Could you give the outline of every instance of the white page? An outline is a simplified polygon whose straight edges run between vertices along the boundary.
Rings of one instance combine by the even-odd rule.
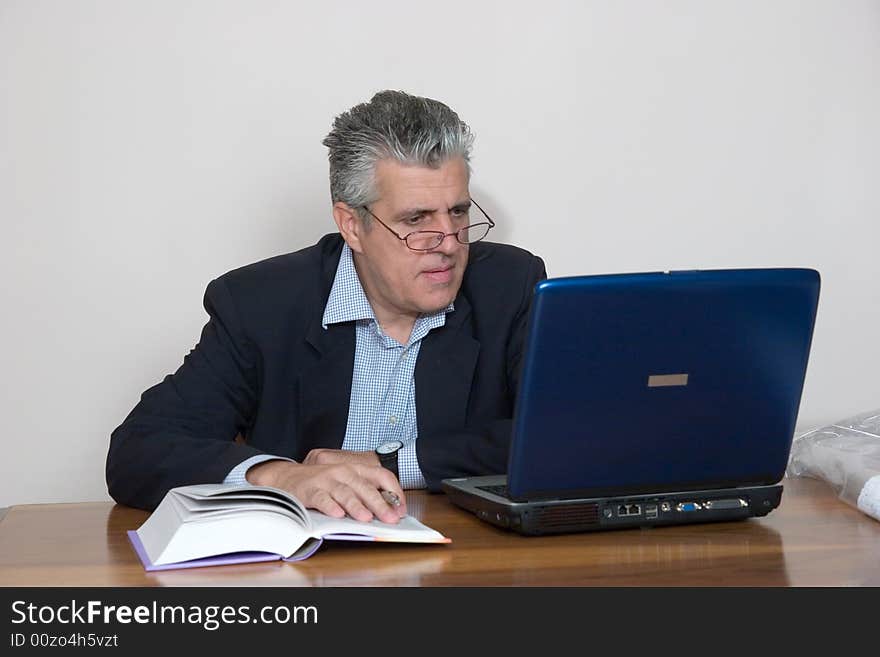
[[[295,552],[309,537],[308,531],[277,512],[258,512],[214,519],[180,525],[166,546],[154,556],[148,552],[154,564],[159,565],[230,553],[248,551],[263,551],[286,557]]]
[[[288,509],[299,517],[305,525],[309,523],[305,507],[298,500],[281,490],[248,485],[242,486],[236,486],[221,484],[206,484],[181,487],[176,488],[171,491],[174,495],[185,496],[193,500],[209,504],[228,505],[232,504],[242,506],[253,500],[258,500],[265,503],[278,505]]]
[[[183,520],[188,522],[197,521],[222,515],[227,515],[245,513],[255,510],[272,511],[283,515],[298,523],[306,525],[303,521],[303,517],[299,515],[299,510],[295,511],[285,506],[281,506],[274,501],[266,502],[261,498],[247,500],[246,504],[238,500],[211,499],[202,500],[182,495],[174,498],[188,511]]]
[[[370,522],[361,522],[348,517],[342,518],[334,518],[316,511],[308,511],[316,535],[327,537],[336,534],[345,534],[364,535],[379,538],[383,540],[409,542],[442,542],[446,540],[444,536],[435,530],[426,526],[412,516],[406,516],[397,524],[385,523],[375,519]]]

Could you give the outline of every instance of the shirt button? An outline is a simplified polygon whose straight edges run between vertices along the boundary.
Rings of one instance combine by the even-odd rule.
[[[389,423],[393,425],[396,424],[397,420],[398,419],[396,415],[393,415],[389,416]]]

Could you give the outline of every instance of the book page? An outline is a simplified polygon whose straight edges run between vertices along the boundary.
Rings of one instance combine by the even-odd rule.
[[[262,498],[231,499],[221,498],[196,499],[185,495],[175,496],[175,501],[181,505],[185,511],[182,515],[183,521],[197,521],[227,515],[232,515],[251,512],[257,510],[272,512],[280,514],[304,526],[310,524],[299,514],[299,510],[293,510],[285,505],[278,504],[274,501],[266,501]]]
[[[310,537],[308,531],[284,516],[275,512],[258,511],[253,513],[246,513],[186,523],[179,525],[170,540],[155,555],[148,550],[148,555],[155,565],[160,565],[219,555],[241,552],[269,552],[285,558],[296,552]],[[142,539],[145,549],[147,543]]]
[[[307,526],[309,522],[306,510],[299,500],[283,490],[266,487],[247,485],[238,486],[223,484],[202,484],[174,488],[168,493],[180,496],[185,496],[191,499],[216,504],[232,504],[246,506],[252,500],[260,500],[267,503],[282,506],[291,510]]]
[[[281,491],[248,486],[239,487],[220,484],[179,487],[171,490],[148,519],[137,529],[137,534],[148,557],[154,565],[160,565],[236,552],[269,552],[285,557],[297,551],[311,536],[310,519],[301,504]]]
[[[308,510],[315,535],[334,540],[370,540],[392,542],[407,542],[440,543],[451,541],[435,530],[425,525],[412,516],[406,516],[397,524],[385,523],[375,519],[370,522],[362,522],[349,518],[334,518],[313,510]]]

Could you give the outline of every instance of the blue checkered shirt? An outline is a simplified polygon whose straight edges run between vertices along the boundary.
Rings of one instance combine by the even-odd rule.
[[[446,314],[454,309],[453,304],[435,314],[418,316],[406,345],[383,333],[356,273],[351,251],[346,243],[343,249],[322,321],[324,329],[331,324],[355,321],[356,343],[348,421],[342,449],[354,451],[372,451],[383,442],[400,439],[405,445],[398,453],[399,478],[403,488],[423,488],[426,484],[417,461],[415,443],[418,436],[416,410],[414,372],[422,339],[433,329],[445,325]],[[248,468],[260,462],[281,457],[269,455],[259,455],[247,459],[230,471],[223,483],[246,483],[245,475]]]

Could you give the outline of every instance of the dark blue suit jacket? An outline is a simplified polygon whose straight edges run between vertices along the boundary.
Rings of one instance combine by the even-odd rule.
[[[203,302],[210,317],[197,344],[176,372],[143,393],[139,403],[111,436],[106,471],[109,493],[119,503],[153,510],[172,486],[221,482],[232,468],[254,454],[268,453],[302,460],[313,447],[341,448],[347,423],[355,347],[355,323],[320,326],[344,242],[339,234],[322,237],[316,245],[229,272],[209,284]],[[442,477],[498,473],[506,471],[513,408],[533,288],[546,275],[541,259],[517,247],[481,242],[472,244],[462,286],[444,326],[431,331],[422,341],[415,372],[418,431],[417,458],[430,490],[439,490]]]

